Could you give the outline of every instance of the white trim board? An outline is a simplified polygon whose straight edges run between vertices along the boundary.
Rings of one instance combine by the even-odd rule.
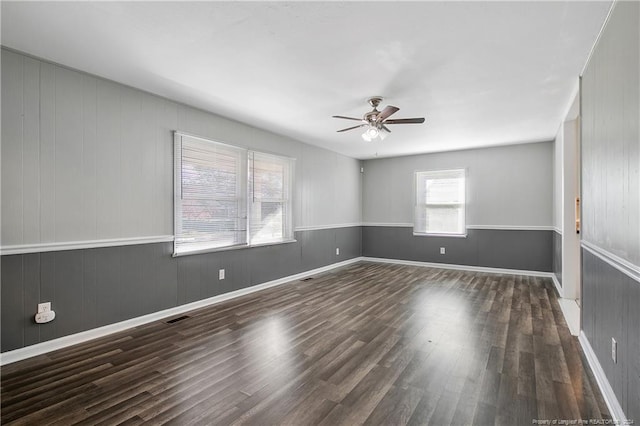
[[[554,231],[554,226],[538,225],[466,225],[466,229],[483,230],[535,230]],[[414,224],[412,223],[395,223],[373,222],[363,222],[361,226],[376,227],[402,227],[413,228]]]
[[[1,255],[7,255],[24,254],[46,252],[98,248],[133,245],[168,242],[173,242],[175,236],[171,235],[163,235],[159,236],[137,237],[78,241],[29,244],[3,246],[0,250]]]
[[[360,260],[373,262],[399,264],[404,265],[428,267],[434,268],[456,270],[460,270],[476,272],[486,272],[500,274],[522,275],[542,277],[552,278],[554,274],[550,272],[519,270],[488,267],[465,265],[438,263],[393,259],[369,257],[361,257]]]
[[[613,424],[622,425],[629,424],[625,414],[610,384],[594,351],[589,342],[587,337],[583,331],[581,331],[578,337],[579,342],[582,348],[589,365],[595,377],[596,381],[606,403],[613,420]]]
[[[358,262],[362,259],[358,257],[278,279],[224,294],[163,310],[127,320],[55,339],[0,354],[0,366],[12,363],[60,349],[82,343],[128,329],[190,311],[215,304],[262,290],[280,285],[313,275]]]
[[[589,242],[582,240],[581,243],[581,247],[619,271],[638,282],[640,282],[640,267],[637,266],[628,261],[617,256]]]
[[[317,230],[332,229],[352,227],[358,227],[363,225],[359,222],[357,223],[332,224],[326,225],[321,225],[301,226],[295,227],[294,231],[304,231]]]

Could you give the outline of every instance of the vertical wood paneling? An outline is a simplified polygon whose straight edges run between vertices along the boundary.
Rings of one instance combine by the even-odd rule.
[[[156,179],[158,198],[160,203],[155,213],[162,218],[161,229],[164,234],[173,234],[174,222],[173,198],[174,194],[173,178],[174,174],[174,147],[173,130],[178,129],[178,107],[175,103],[163,100],[161,114],[159,118],[159,142],[158,158],[156,168]]]
[[[139,195],[141,200],[142,210],[139,214],[143,214],[144,218],[139,231],[143,235],[155,235],[154,230],[161,230],[160,221],[154,213],[161,207],[154,204],[155,188],[161,186],[160,182],[155,180],[155,176],[157,160],[157,150],[160,149],[159,144],[160,135],[157,131],[157,117],[159,113],[159,103],[156,97],[146,94],[141,94],[141,121],[142,125],[140,141],[143,153],[140,166],[142,191]]]
[[[55,281],[57,265],[56,264],[56,252],[40,253],[40,301],[50,301],[54,310],[56,309],[58,300],[56,297],[56,285]],[[58,337],[57,329],[58,320],[53,321],[45,326],[40,326],[40,337],[41,341],[46,341]],[[3,278],[3,286],[4,284],[4,276]]]
[[[117,84],[98,79],[97,84],[97,126],[96,169],[97,217],[97,239],[122,237],[120,230],[120,218],[121,202],[120,193],[121,183],[120,172],[121,166],[120,161],[121,151],[120,136],[121,132],[120,117],[120,89]]]
[[[84,238],[79,227],[83,220],[81,206],[83,193],[82,188],[83,133],[82,94],[82,74],[58,67],[56,74],[56,144],[55,161],[56,183],[56,240],[78,241]]]
[[[2,256],[1,260],[2,280],[2,284],[0,287],[0,293],[2,304],[2,308],[0,311],[0,320],[2,324],[2,332],[0,336],[1,351],[3,352],[24,346],[24,312],[23,289],[23,256]]]
[[[40,235],[40,107],[40,62],[30,58],[24,58],[24,96],[23,171],[23,241],[40,241]]]
[[[108,81],[2,49],[3,60],[2,197],[3,245],[30,244],[164,235],[173,234],[173,131],[181,130],[241,146],[297,158],[294,211],[294,225],[299,226],[327,225],[359,222],[361,217],[360,180],[358,161],[312,146]]]
[[[24,243],[23,232],[23,111],[24,107],[23,94],[24,63],[23,57],[3,50],[2,55],[2,153],[2,243]]]
[[[56,90],[55,82],[56,66],[41,62],[40,73],[40,197],[40,242],[56,242],[56,173],[55,169],[56,147]]]
[[[24,270],[23,275],[24,330],[24,345],[26,346],[35,344],[40,342],[40,327],[36,325],[34,317],[37,311],[37,307],[38,303],[48,301],[40,299],[40,253],[30,254],[24,256],[23,261]]]
[[[98,307],[97,290],[97,250],[82,250],[83,260],[83,276],[82,280],[83,288],[82,315],[82,325],[87,329],[91,329],[97,327],[96,316],[96,312]]]
[[[82,79],[82,109],[83,139],[82,150],[83,154],[82,163],[82,194],[81,198],[82,208],[82,217],[81,221],[78,225],[80,234],[85,238],[97,239],[96,219],[97,211],[96,171],[97,155],[97,82],[95,78],[83,74]]]
[[[128,90],[121,90],[120,118],[122,125],[120,137],[120,186],[119,191],[121,198],[120,220],[121,224],[121,236],[130,235],[141,235],[141,229],[144,218],[144,213],[148,210],[142,205],[141,194],[143,189],[141,184],[142,176],[145,172],[141,167],[144,154],[141,138],[142,134],[142,118],[140,97],[138,93]]]
[[[640,131],[639,125],[640,107],[640,4],[636,2],[618,2],[591,58],[582,79],[582,179],[583,239],[588,241],[636,265],[640,265]]]
[[[640,264],[640,85],[640,2],[616,2],[581,79],[582,191],[582,239],[636,265]],[[599,258],[584,250],[582,267],[583,293],[582,326],[627,418],[637,420],[640,415],[640,387],[638,313],[638,297],[640,293],[640,284]],[[611,338],[618,341],[618,363],[611,359]]]
[[[53,309],[57,311],[55,322],[56,322],[56,337],[76,333],[86,329],[82,322],[83,312],[84,293],[83,282],[83,256],[81,250],[72,250],[70,251],[55,252],[55,283],[56,301]]]
[[[121,308],[122,294],[120,274],[121,267],[120,263],[121,255],[121,247],[111,247],[107,248],[96,249],[96,300],[99,301],[96,308],[96,326],[106,325],[118,321],[121,317]]]

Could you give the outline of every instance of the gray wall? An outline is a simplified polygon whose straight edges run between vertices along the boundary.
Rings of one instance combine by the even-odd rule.
[[[414,189],[414,171],[455,168],[467,168],[467,225],[530,226],[552,227],[553,142],[544,142],[498,147],[369,160],[364,161],[363,204],[363,223],[413,223]]]
[[[426,262],[534,271],[552,272],[551,246],[554,232],[549,230],[517,230],[469,229],[466,238],[460,238],[429,236],[414,236],[412,228],[404,227],[364,226],[362,232],[362,250],[364,256]],[[445,255],[440,254],[440,247],[445,247]]]
[[[2,333],[1,350],[6,351],[160,310],[359,256],[361,252],[361,161],[255,128],[112,82],[4,49],[2,53],[2,248],[33,250],[30,254],[2,255],[1,310]],[[99,240],[173,236],[173,130],[179,130],[242,146],[297,158],[293,215],[298,243],[171,258],[171,243],[48,252],[43,243],[85,243]],[[38,302],[51,301],[57,316],[54,322],[37,326],[33,320]],[[226,268],[228,279],[218,282],[216,270]],[[340,248],[340,256],[335,255],[336,246]]]
[[[640,2],[616,2],[609,21],[598,42],[582,78],[582,198],[583,290],[582,327],[602,366],[627,417],[636,420],[640,419],[640,335],[638,331],[640,294],[640,105]],[[618,340],[619,363],[611,361],[611,338]]]
[[[551,272],[553,239],[552,233],[553,169],[553,142],[543,142],[490,148],[370,160],[364,161],[363,202],[363,255],[370,256],[430,262]],[[467,168],[467,238],[414,236],[412,231],[414,198],[414,171],[434,170],[448,168]],[[439,255],[439,247],[445,247],[445,255]]]
[[[301,231],[295,233],[297,242],[277,245],[217,252],[172,258],[172,243],[162,243],[2,256],[1,319],[2,325],[1,348],[3,352],[102,326],[221,294],[360,256],[361,227],[345,227],[344,228]],[[51,301],[57,317],[52,323],[38,325],[33,320],[37,302]],[[225,268],[225,280],[218,280],[218,271]],[[335,247],[340,247],[340,256],[335,255]]]
[[[361,188],[360,161],[258,129],[100,78],[35,59],[3,49],[2,56],[2,246],[77,241],[173,235],[173,130],[179,130],[241,146],[296,158],[294,224],[299,228],[361,223]]]

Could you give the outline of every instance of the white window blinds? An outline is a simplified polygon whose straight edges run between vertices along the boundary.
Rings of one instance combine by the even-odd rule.
[[[462,235],[466,234],[465,213],[465,169],[416,172],[416,200],[414,222],[414,233]]]
[[[246,150],[231,146],[176,133],[176,176],[175,199],[175,237],[174,248],[175,254],[191,251],[199,251],[215,248],[246,244],[246,216],[245,199],[246,177],[245,160]]]
[[[251,245],[290,240],[293,240],[292,212],[292,179],[294,164],[294,159],[250,151],[248,160],[249,176],[248,182],[249,192],[249,241]]]
[[[293,241],[292,198],[294,159],[253,151],[175,132],[175,226],[174,255],[215,250],[224,248]]]

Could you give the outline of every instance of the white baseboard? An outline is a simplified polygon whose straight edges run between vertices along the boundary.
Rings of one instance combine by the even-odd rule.
[[[297,280],[306,277],[358,262],[363,258],[358,257],[344,261],[274,280],[246,288],[205,299],[152,313],[120,322],[51,340],[0,354],[0,365],[5,365],[53,351],[81,343],[131,328],[218,303]]]
[[[580,308],[578,305],[576,300],[563,298],[561,296],[558,300],[560,306],[564,317],[570,331],[573,336],[579,336],[580,332]]]
[[[558,293],[558,295],[561,299],[563,296],[563,291],[562,287],[555,274],[556,273],[552,273],[552,280]]]
[[[587,360],[609,410],[614,424],[621,425],[630,424],[618,400],[605,374],[599,361],[584,332],[580,332],[578,339],[587,359]]]
[[[367,257],[361,257],[360,259],[364,261],[383,263],[389,263],[414,266],[419,266],[443,269],[460,270],[479,272],[485,272],[501,274],[523,275],[543,277],[551,278],[554,274],[550,272],[519,270],[477,266],[437,263],[404,260],[383,258]]]

